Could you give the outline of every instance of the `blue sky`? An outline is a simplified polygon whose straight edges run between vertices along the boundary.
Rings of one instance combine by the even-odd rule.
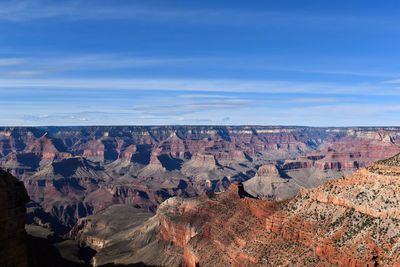
[[[365,126],[400,125],[400,1],[305,1],[301,0],[259,1],[151,1],[117,0],[77,1],[7,1],[0,1],[0,125],[148,125],[181,124],[224,124],[338,126]]]

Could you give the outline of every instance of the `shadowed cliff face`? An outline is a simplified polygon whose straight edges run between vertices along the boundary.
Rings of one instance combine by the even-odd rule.
[[[234,183],[223,193],[205,193],[198,197],[189,199],[171,198],[160,205],[155,216],[131,231],[124,230],[128,234],[130,242],[125,244],[131,249],[118,257],[111,245],[103,247],[109,254],[108,262],[121,263],[132,263],[141,261],[148,264],[153,264],[157,261],[142,255],[148,255],[154,248],[161,249],[158,255],[165,260],[157,263],[162,265],[185,266],[276,266],[280,265],[311,266],[391,266],[400,264],[400,213],[398,209],[400,202],[400,155],[385,161],[381,161],[366,169],[362,169],[345,178],[322,185],[316,188],[303,190],[294,198],[283,201],[267,201],[244,196],[242,184],[238,182]],[[148,243],[139,245],[145,235],[153,246]],[[80,239],[86,234],[81,229]]]
[[[25,205],[29,200],[29,198],[23,185],[23,184],[10,174],[0,169],[0,266],[11,267],[13,266],[20,267],[28,266],[28,261],[25,229],[26,215],[26,210]]]
[[[400,152],[399,142],[400,128],[332,128],[237,126],[173,126],[111,127],[12,127],[0,128],[0,165],[23,181],[32,200],[28,213],[29,223],[44,226],[63,234],[76,224],[78,219],[98,212],[114,204],[129,204],[154,213],[160,203],[173,196],[186,197],[196,196],[206,191],[222,192],[234,181],[244,182],[244,189],[259,198],[277,200],[290,198],[304,188],[311,188],[351,173],[362,167],[370,166],[374,161],[392,156]]]

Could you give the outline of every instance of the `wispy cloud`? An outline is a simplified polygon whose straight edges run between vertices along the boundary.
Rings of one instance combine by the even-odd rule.
[[[47,124],[47,125],[51,124],[55,122],[61,124],[69,123],[72,124],[76,124],[91,122],[98,122],[102,120],[107,121],[111,121],[117,117],[125,119],[128,117],[132,117],[133,113],[131,112],[115,112],[111,111],[107,112],[97,111],[89,111],[85,112],[83,111],[81,112],[57,112],[33,114],[24,114],[17,119],[22,120],[26,123],[36,124],[35,123],[43,125]]]
[[[396,79],[392,80],[385,81],[382,83],[391,84],[400,84],[400,79]]]
[[[303,82],[273,81],[247,80],[225,80],[203,79],[122,79],[117,78],[113,79],[51,79],[41,79],[0,79],[0,88],[14,88],[18,89],[29,88],[43,89],[50,88],[61,88],[73,90],[82,89],[94,90],[99,89],[107,89],[112,91],[113,89],[126,90],[148,90],[202,92],[249,92],[272,93],[298,93],[339,94],[365,94],[374,95],[395,93],[392,88],[387,88],[381,85],[367,84],[343,84],[333,83]]]
[[[400,106],[396,104],[396,97],[391,103],[375,102],[364,103],[364,99],[354,98],[347,98],[348,101],[333,101],[339,99],[334,97],[315,97],[315,101],[304,97],[295,98],[290,95],[280,95],[276,100],[277,94],[270,99],[267,94],[259,94],[252,99],[240,98],[240,93],[236,99],[189,99],[181,98],[177,102],[173,101],[175,93],[169,94],[161,94],[155,93],[141,101],[144,105],[136,105],[132,107],[132,103],[129,99],[136,99],[135,97],[127,99],[120,99],[122,102],[104,102],[103,100],[89,99],[86,105],[73,104],[69,101],[55,100],[50,106],[31,99],[30,102],[13,102],[6,101],[1,103],[0,125],[105,125],[138,124],[142,125],[151,124],[264,124],[327,126],[366,125],[400,125]],[[108,106],[105,111],[97,111],[104,106]]]
[[[111,5],[109,1],[59,1],[55,2],[51,1],[32,0],[16,1],[11,0],[0,3],[0,19],[10,21],[19,22],[42,19],[56,18],[60,19],[79,20],[89,19],[93,20],[110,19],[130,19],[153,20],[162,20],[182,18],[190,19],[194,17],[203,16],[216,16],[219,12],[211,11],[204,11],[198,10],[158,8],[140,4],[136,0],[134,4],[114,1]]]
[[[306,63],[302,62],[301,65],[296,66],[294,62],[290,65],[288,64],[276,63],[278,64],[264,65],[265,66],[254,64],[247,65],[246,64],[247,68],[271,70],[274,71],[293,72],[309,74],[324,74],[340,76],[354,76],[377,77],[381,77],[387,79],[387,78],[399,76],[399,71],[389,67],[385,70],[378,70],[370,67],[367,69],[362,66],[362,60],[356,59],[358,60],[352,59],[350,63],[345,59],[337,59],[329,59],[331,62],[331,66],[327,66],[321,63]],[[358,64],[353,64],[356,60]],[[394,64],[392,62],[388,64]]]
[[[61,114],[58,113],[54,114],[50,114],[52,115],[47,114],[37,115],[24,115],[20,118],[27,122],[42,122],[61,121],[65,120],[76,121],[88,121],[88,119],[84,117],[78,115],[78,116],[74,114]]]
[[[163,9],[145,6],[135,3],[135,5],[130,4],[118,5],[110,5],[109,3],[97,1],[68,1],[64,2],[58,1],[57,2],[33,1],[26,0],[24,1],[5,1],[0,4],[0,19],[19,22],[32,20],[54,18],[60,18],[73,20],[90,19],[134,19],[157,20],[175,19],[184,17],[188,19],[200,16],[215,16],[220,12],[210,11]]]
[[[41,59],[39,64],[35,63],[37,65],[45,67],[55,67],[61,69],[77,69],[75,70],[84,69],[104,69],[127,68],[144,67],[183,65],[207,61],[210,59],[204,58],[186,58],[156,57],[135,57],[126,55],[110,54],[90,54],[88,55],[75,55],[67,57],[56,57],[48,56]],[[37,62],[37,58],[32,60]]]
[[[313,98],[297,98],[286,100],[282,101],[284,102],[295,103],[313,103],[330,102],[336,102],[340,100],[340,98],[320,98],[317,97]]]
[[[173,115],[178,115],[195,113],[203,111],[223,110],[242,108],[248,106],[256,101],[244,99],[233,99],[231,100],[216,100],[200,101],[188,103],[182,103],[166,105],[137,105],[133,106],[133,110],[145,114],[148,116]]]
[[[219,122],[218,119],[214,120],[207,118],[200,118],[188,115],[184,116],[180,115],[139,115],[128,112],[99,112],[94,111],[90,112],[70,112],[72,113],[65,112],[63,113],[57,112],[49,114],[27,115],[27,114],[17,117],[7,117],[0,113],[0,121],[2,126],[17,126],[26,125],[30,126],[51,125],[155,125],[178,124],[215,124]]]
[[[0,58],[0,75],[6,76],[39,75],[48,74],[57,75],[69,73],[80,73],[83,71],[91,73],[101,70],[109,71],[124,70],[131,70],[155,68],[198,68],[218,65],[221,67],[225,66],[224,59],[220,58],[194,57],[148,57],[127,55],[115,53],[103,54],[89,54],[83,55],[77,54],[73,55],[61,56],[43,53],[36,55],[23,55],[19,58]]]
[[[206,98],[226,98],[224,99],[229,98],[235,99],[233,98],[239,98],[236,96],[223,95],[209,94],[180,94],[182,95],[178,95],[178,97],[183,98],[189,99]]]
[[[0,69],[0,74],[2,74],[5,76],[12,76],[10,77],[19,76],[25,77],[28,76],[34,76],[43,75],[48,73],[48,71],[40,70],[17,70],[1,71]]]
[[[0,58],[0,67],[9,66],[13,66],[22,64],[24,61],[24,59],[18,58]]]
[[[328,14],[316,14],[305,12],[287,13],[268,11],[264,10],[254,11],[238,10],[226,8],[207,9],[198,7],[193,9],[174,6],[165,6],[161,7],[151,6],[144,1],[85,1],[81,0],[71,1],[13,0],[9,0],[0,2],[0,20],[15,22],[22,22],[34,20],[58,18],[56,19],[79,20],[103,20],[107,19],[120,20],[138,20],[163,22],[168,21],[184,21],[188,23],[203,24],[246,25],[251,25],[257,27],[274,25],[287,26],[303,24],[313,27],[323,27],[327,25],[331,25],[337,27],[361,27],[365,28],[367,24],[370,31],[377,27],[397,24],[397,17],[379,16],[363,16]]]
[[[385,65],[387,69],[381,70],[365,67],[366,63],[363,59],[334,58],[324,57],[313,61],[308,59],[305,64],[304,59],[288,57],[287,55],[270,55],[260,56],[256,58],[252,56],[243,57],[217,56],[212,57],[202,56],[193,57],[149,56],[136,56],[132,54],[114,53],[82,54],[73,54],[61,55],[52,53],[26,54],[20,52],[20,57],[12,58],[0,58],[0,75],[17,76],[30,75],[30,76],[47,74],[52,75],[64,75],[79,74],[83,71],[94,74],[97,71],[112,71],[121,70],[131,72],[150,69],[154,72],[165,70],[165,68],[171,69],[190,70],[200,70],[207,73],[208,68],[233,71],[252,70],[294,74],[292,73],[299,73],[306,74],[310,76],[317,74],[325,74],[337,77],[356,76],[371,78],[372,77],[379,77],[386,79],[397,77],[399,76],[397,62],[377,60],[381,65]],[[326,60],[330,62],[329,66],[325,65]]]
[[[284,109],[274,110],[270,109],[268,115],[270,116],[263,118],[272,124],[274,120],[286,124],[308,125],[319,126],[380,126],[384,125],[391,126],[396,126],[400,125],[400,118],[398,115],[400,111],[400,105],[389,105],[383,106],[379,104],[368,104],[353,103],[349,104],[340,104],[320,105],[308,107],[288,107]]]

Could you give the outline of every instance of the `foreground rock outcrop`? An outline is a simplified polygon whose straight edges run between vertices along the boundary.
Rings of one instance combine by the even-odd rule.
[[[155,264],[156,260],[142,255],[148,255],[154,248],[161,249],[160,256],[165,261],[157,261],[159,265],[206,266],[343,266],[396,266],[400,264],[400,193],[400,154],[390,159],[378,162],[368,168],[364,168],[345,178],[325,184],[313,189],[304,189],[294,198],[282,201],[267,201],[253,198],[243,189],[243,185],[238,182],[233,184],[223,193],[204,193],[199,197],[187,199],[171,198],[160,205],[156,215],[132,231],[126,244],[129,248],[121,258],[108,258],[109,262],[124,263],[144,262],[148,264]],[[141,247],[139,242],[144,236],[148,237],[149,229],[153,229],[150,240]],[[276,172],[271,166],[264,171]],[[112,248],[105,246],[111,255]]]
[[[0,169],[0,266],[9,267],[21,267],[28,266],[28,261],[27,242],[25,229],[26,217],[26,209],[25,205],[30,200],[22,183],[6,171]]]

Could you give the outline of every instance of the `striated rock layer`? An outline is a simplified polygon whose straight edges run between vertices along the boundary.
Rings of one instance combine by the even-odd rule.
[[[10,174],[0,169],[0,266],[9,267],[21,267],[28,266],[28,258],[25,227],[26,217],[26,210],[25,205],[29,200],[29,198],[23,184]]]
[[[370,166],[372,162],[392,156],[400,152],[400,128],[393,127],[375,128],[328,128],[261,126],[95,126],[91,127],[0,127],[0,166],[8,169],[14,175],[23,181],[31,198],[28,211],[28,223],[50,228],[60,234],[66,233],[80,218],[97,213],[115,204],[130,204],[154,213],[159,204],[172,196],[187,197],[199,196],[204,191],[222,192],[233,182],[245,182],[245,189],[260,198],[271,200],[282,200],[296,195],[301,189],[314,187],[329,181],[338,179],[363,167]],[[269,172],[268,168],[278,170]]]
[[[253,198],[244,191],[242,183],[235,182],[223,193],[204,193],[198,197],[189,199],[171,198],[161,204],[155,216],[138,228],[130,233],[128,247],[132,244],[132,249],[128,249],[121,258],[115,256],[108,258],[108,262],[128,264],[141,261],[148,264],[195,266],[330,266],[398,266],[400,262],[400,214],[399,210],[400,198],[400,155],[384,161],[380,161],[368,168],[360,170],[345,178],[322,185],[316,188],[303,190],[294,198],[283,201],[267,201]],[[145,256],[156,244],[158,249],[162,249],[159,257],[167,260],[162,262],[138,255],[138,251]],[[150,239],[153,247],[138,245],[143,238],[144,233],[150,229],[149,225],[153,225],[153,234]],[[274,168],[265,168],[266,172],[275,172]]]

